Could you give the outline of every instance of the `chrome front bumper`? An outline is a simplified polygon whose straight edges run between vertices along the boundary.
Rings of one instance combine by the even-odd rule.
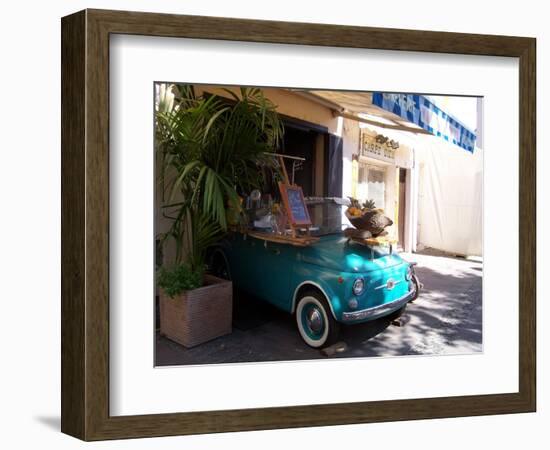
[[[342,322],[351,322],[369,320],[384,316],[397,310],[406,305],[414,295],[414,291],[411,291],[402,297],[394,301],[377,306],[357,311],[347,312],[342,312]]]

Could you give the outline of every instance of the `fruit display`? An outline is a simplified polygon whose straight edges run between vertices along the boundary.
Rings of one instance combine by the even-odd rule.
[[[347,214],[348,214],[353,217],[360,217],[363,213],[363,209],[360,203],[357,199],[351,197],[347,197],[350,199],[351,203],[347,210]]]
[[[386,227],[393,225],[393,221],[384,215],[384,210],[375,208],[375,202],[372,200],[368,200],[361,205],[358,200],[350,197],[351,204],[346,211],[346,215],[354,227],[359,230],[368,231],[374,237],[378,236],[383,233]]]
[[[374,200],[366,200],[363,204],[363,210],[367,210],[365,212],[369,210],[375,209],[375,204]]]

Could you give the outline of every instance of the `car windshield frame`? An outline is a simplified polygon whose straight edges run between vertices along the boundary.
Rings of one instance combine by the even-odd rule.
[[[350,202],[345,199],[334,197],[306,197],[306,203],[312,224],[310,228],[311,235],[319,237],[336,234],[342,234],[346,228],[353,228],[345,214],[345,209],[349,206]]]

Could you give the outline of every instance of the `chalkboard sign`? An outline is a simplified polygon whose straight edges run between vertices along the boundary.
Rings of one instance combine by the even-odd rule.
[[[289,220],[292,225],[302,225],[307,226],[311,225],[311,222],[301,187],[294,185],[288,185],[283,183],[279,183],[279,186],[283,203],[287,212]]]

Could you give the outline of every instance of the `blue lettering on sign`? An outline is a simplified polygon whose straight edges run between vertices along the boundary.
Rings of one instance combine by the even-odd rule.
[[[372,95],[372,103],[377,106],[387,111],[391,112],[431,133],[444,139],[468,151],[473,153],[475,146],[476,138],[476,134],[463,125],[456,119],[439,108],[427,98],[421,95],[374,92]]]

